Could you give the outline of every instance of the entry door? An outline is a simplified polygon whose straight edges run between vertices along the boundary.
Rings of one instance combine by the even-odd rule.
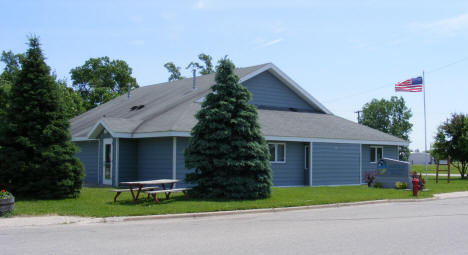
[[[103,184],[112,185],[112,139],[104,139],[103,148]]]

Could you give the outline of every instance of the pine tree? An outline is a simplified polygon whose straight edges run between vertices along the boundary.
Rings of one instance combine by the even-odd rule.
[[[50,73],[50,69],[45,63],[38,39],[34,37],[29,39],[29,48],[25,57],[21,62],[22,68],[11,88],[9,95],[9,104],[6,115],[6,124],[1,131],[0,162],[1,166],[0,177],[0,187],[7,189],[15,195],[38,198],[58,198],[78,195],[81,187],[83,175],[83,166],[74,156],[78,149],[71,143],[71,137],[68,130],[69,124],[63,113],[63,106],[59,98],[58,87]]]
[[[185,167],[194,169],[193,173],[186,174],[186,181],[195,185],[193,190],[195,196],[210,198],[247,199],[265,198],[271,194],[272,178],[269,160],[269,150],[266,142],[261,134],[256,107],[248,103],[251,98],[251,94],[243,85],[239,84],[239,78],[235,75],[233,62],[225,58],[220,61],[217,67],[215,79],[216,83],[212,88],[212,93],[207,95],[201,109],[196,115],[198,122],[191,131],[192,137],[185,151]]]

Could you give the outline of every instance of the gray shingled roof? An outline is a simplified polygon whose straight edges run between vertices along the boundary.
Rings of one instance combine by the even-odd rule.
[[[197,89],[192,91],[192,79],[190,78],[148,86],[141,87],[131,92],[130,99],[123,95],[78,116],[71,120],[71,133],[74,138],[86,138],[98,121],[102,121],[111,132],[142,135],[146,133],[157,132],[189,132],[196,123],[194,115],[201,107],[200,103],[196,101],[209,93],[211,87],[214,83],[214,74],[200,76],[196,78]],[[331,114],[282,111],[259,109],[259,123],[265,136],[315,138],[378,141],[404,143],[401,139],[367,127]],[[265,64],[244,68],[236,68],[236,74],[241,78],[265,66]],[[143,109],[131,111],[130,107],[144,105]]]

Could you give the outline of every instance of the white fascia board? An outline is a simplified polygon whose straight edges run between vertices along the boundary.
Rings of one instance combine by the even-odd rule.
[[[339,139],[317,138],[294,137],[290,137],[270,136],[265,136],[266,141],[280,141],[303,142],[313,142],[336,143],[340,143],[357,144],[361,144],[384,145],[407,146],[410,144],[407,142],[399,142],[385,141],[363,140],[359,140]]]
[[[190,132],[176,131],[170,131],[168,132],[158,132],[140,133],[134,134],[133,133],[132,138],[140,138],[159,137],[191,137]]]
[[[191,137],[190,132],[175,131],[159,132],[155,132],[139,133],[135,134],[127,133],[122,133],[116,132],[118,133],[112,133],[109,131],[113,138],[144,138],[165,137]],[[88,139],[86,140],[90,140],[92,139]]]
[[[311,95],[293,80],[272,63],[269,63],[263,67],[256,70],[243,77],[243,78],[238,81],[242,83],[252,78],[265,71],[269,70],[273,71],[272,73],[302,98],[311,104],[315,106],[324,112],[328,114],[334,114],[329,110]]]
[[[109,128],[108,127],[102,119],[101,119],[92,127],[87,136],[90,139],[96,138],[100,133],[104,129],[108,131],[111,135],[113,137],[117,137],[113,131]]]
[[[86,137],[72,137],[71,141],[73,142],[86,141],[94,141],[99,139],[90,139]]]

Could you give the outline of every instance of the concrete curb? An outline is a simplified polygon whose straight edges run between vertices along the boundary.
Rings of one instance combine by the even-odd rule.
[[[419,202],[444,199],[464,197],[468,196],[468,192],[454,192],[450,193],[433,194],[435,195],[430,198],[416,199],[394,199],[374,200],[354,202],[328,204],[301,206],[270,208],[224,211],[193,213],[170,214],[137,216],[121,216],[115,217],[93,218],[70,216],[46,216],[24,217],[20,216],[11,218],[0,219],[0,227],[11,227],[34,226],[69,224],[111,223],[134,221],[155,220],[171,219],[192,218],[212,217],[217,216],[237,215],[281,212],[303,210],[329,208],[334,208],[365,205],[406,202]]]
[[[114,217],[106,218],[105,222],[139,221],[143,220],[164,219],[192,218],[210,217],[215,216],[238,215],[248,214],[265,213],[271,213],[288,211],[305,210],[311,209],[332,208],[365,205],[379,204],[401,202],[420,202],[440,199],[436,197],[430,197],[432,198],[416,199],[392,199],[376,200],[353,202],[343,203],[339,203],[316,205],[301,206],[285,207],[273,208],[251,209],[242,210],[209,212],[193,213],[170,214],[158,215],[132,216],[130,217],[125,216],[121,217]]]

